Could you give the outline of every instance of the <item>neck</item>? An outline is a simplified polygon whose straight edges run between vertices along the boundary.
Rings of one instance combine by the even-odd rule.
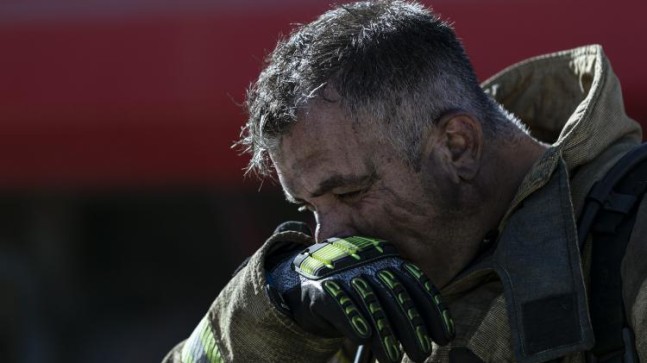
[[[527,135],[519,140],[496,143],[484,154],[482,167],[476,179],[465,186],[467,198],[465,210],[474,211],[463,216],[460,221],[460,226],[455,226],[453,230],[461,232],[456,234],[452,246],[455,250],[448,254],[453,260],[446,265],[442,275],[436,282],[440,288],[448,283],[474,260],[482,250],[483,239],[492,231],[496,229],[507,211],[523,180],[534,164],[541,156],[547,148]]]
[[[521,139],[511,142],[504,142],[494,146],[496,150],[495,154],[488,158],[490,165],[484,165],[483,182],[485,189],[492,191],[485,197],[489,197],[484,204],[490,206],[489,211],[483,215],[484,233],[496,229],[507,211],[519,188],[524,179],[535,163],[543,154],[548,147],[540,143],[525,134]]]

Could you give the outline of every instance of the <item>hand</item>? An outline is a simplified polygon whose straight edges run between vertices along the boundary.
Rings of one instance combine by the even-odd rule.
[[[447,344],[454,336],[453,322],[437,290],[417,266],[399,257],[394,246],[385,241],[355,236],[344,238],[333,238],[311,246],[299,253],[292,251],[271,269],[269,275],[273,285],[270,295],[283,312],[291,316],[303,329],[314,334],[327,337],[346,336],[358,344],[369,344],[379,362],[399,362],[402,358],[402,348],[413,361],[424,361],[432,352],[432,340],[441,345]]]

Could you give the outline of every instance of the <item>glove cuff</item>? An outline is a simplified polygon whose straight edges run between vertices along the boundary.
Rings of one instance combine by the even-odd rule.
[[[300,231],[288,230],[284,230],[276,233],[268,239],[267,243],[273,245],[268,251],[264,263],[267,283],[265,287],[265,291],[271,303],[282,313],[291,318],[292,314],[290,307],[283,298],[283,294],[289,290],[299,286],[299,276],[292,268],[292,262],[298,253],[314,242],[311,236]]]
[[[267,283],[264,265],[269,252],[275,249],[275,244],[280,238],[274,236],[262,245],[251,257],[248,264],[225,286],[214,303],[208,315],[212,330],[225,360],[236,362],[257,362],[261,361],[274,362],[296,362],[307,356],[318,362],[327,361],[341,346],[341,339],[323,339],[304,330],[291,319],[275,309],[264,290]],[[298,237],[292,242],[307,241],[308,237]]]
[[[264,265],[266,271],[270,271],[277,267],[288,255],[295,255],[300,251],[314,243],[314,239],[310,236],[304,233],[296,231],[285,231],[276,233],[269,238],[266,243],[271,245],[266,254]]]

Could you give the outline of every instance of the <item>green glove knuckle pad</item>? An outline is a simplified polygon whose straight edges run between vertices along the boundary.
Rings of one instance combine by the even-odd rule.
[[[327,324],[332,324],[338,332],[362,344],[369,342],[379,361],[400,362],[405,351],[414,361],[423,361],[432,351],[432,340],[444,345],[454,337],[454,325],[448,310],[441,300],[439,292],[417,266],[400,258],[394,246],[383,240],[354,236],[342,238],[332,238],[309,247],[297,255],[292,262],[292,268],[301,276],[301,302],[305,304],[303,309],[296,309],[296,315],[309,326],[325,331]]]
[[[391,244],[383,240],[354,236],[343,238],[332,238],[320,243],[315,244],[309,247],[296,256],[293,262],[294,269],[301,275],[309,279],[315,280],[324,278],[341,271],[363,265],[375,260],[397,255],[397,252]]]

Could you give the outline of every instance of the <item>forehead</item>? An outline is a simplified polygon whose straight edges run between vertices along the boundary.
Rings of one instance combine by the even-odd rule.
[[[378,142],[371,132],[362,132],[362,125],[351,119],[337,103],[322,100],[313,102],[306,108],[299,111],[297,121],[288,133],[282,137],[278,150],[270,154],[279,175],[280,180],[284,187],[295,188],[300,184],[305,188],[310,188],[306,185],[319,183],[321,179],[336,175],[349,176],[365,173],[373,162],[372,152]]]
[[[288,133],[281,138],[279,149],[275,156],[282,162],[290,161],[291,166],[300,168],[318,159],[327,158],[335,154],[334,157],[354,158],[360,154],[370,140],[367,136],[360,133],[358,125],[336,103],[319,100],[300,110],[297,115],[297,121]]]

